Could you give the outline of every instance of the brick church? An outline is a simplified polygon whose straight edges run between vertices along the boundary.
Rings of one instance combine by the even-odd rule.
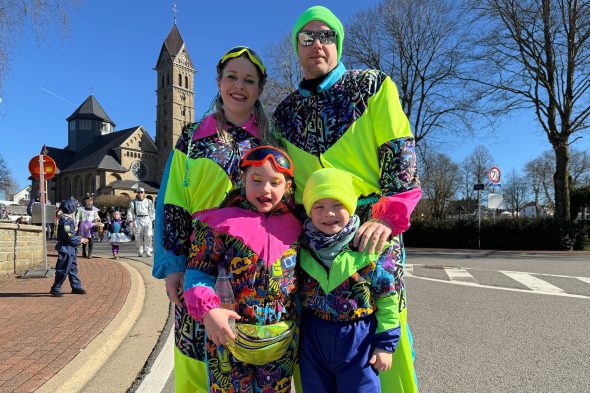
[[[155,142],[142,125],[134,126],[116,131],[116,125],[94,95],[90,95],[66,120],[68,124],[68,144],[65,148],[47,147],[47,154],[55,160],[58,168],[55,176],[47,182],[48,197],[50,201],[59,201],[72,197],[79,199],[89,193],[96,195],[110,195],[134,197],[137,187],[143,187],[149,196],[155,197],[158,191],[167,157],[174,146],[185,124],[194,121],[194,68],[185,44],[175,23],[161,46],[155,69],[157,76],[156,136]],[[31,195],[36,195],[39,188],[39,182],[33,179]]]

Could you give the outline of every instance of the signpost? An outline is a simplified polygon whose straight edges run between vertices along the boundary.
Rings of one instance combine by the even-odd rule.
[[[48,267],[47,256],[47,247],[46,238],[47,224],[46,211],[45,207],[47,202],[46,180],[51,179],[55,174],[57,170],[57,166],[54,160],[46,154],[41,154],[32,158],[29,163],[29,171],[34,178],[39,180],[39,187],[42,221],[43,237],[42,235],[43,251],[42,250],[45,269],[41,271],[35,270],[27,270],[23,277],[48,277],[51,271]]]
[[[484,188],[484,184],[482,183],[477,183],[479,184],[474,184],[473,189],[477,191],[477,195],[478,213],[478,248],[481,248],[480,230],[481,224],[481,208],[480,197],[480,193]]]

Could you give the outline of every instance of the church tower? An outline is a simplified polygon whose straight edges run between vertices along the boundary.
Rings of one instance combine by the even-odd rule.
[[[191,59],[175,22],[162,46],[155,69],[157,73],[156,142],[159,158],[157,176],[157,181],[161,182],[164,168],[170,152],[174,148],[183,128],[186,124],[194,121],[194,78],[195,70]]]

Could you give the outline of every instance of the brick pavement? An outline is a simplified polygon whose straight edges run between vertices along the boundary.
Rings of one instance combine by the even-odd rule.
[[[131,283],[128,271],[120,264],[113,260],[97,258],[90,259],[78,258],[79,273],[84,287],[88,292],[85,296],[71,294],[68,280],[61,288],[65,295],[59,299],[48,294],[54,278],[21,279],[14,275],[0,277],[0,393],[16,392],[32,392],[52,377],[67,364],[103,330],[119,311],[125,302]],[[52,250],[48,256],[48,265],[55,267],[56,252]]]

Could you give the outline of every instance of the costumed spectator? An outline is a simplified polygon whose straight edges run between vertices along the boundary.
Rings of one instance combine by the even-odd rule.
[[[155,252],[153,274],[156,278],[165,279],[167,294],[176,305],[175,344],[175,392],[207,391],[207,372],[205,364],[204,332],[188,314],[182,297],[184,274],[191,246],[192,220],[200,211],[218,207],[227,195],[240,181],[239,162],[242,155],[251,148],[260,145],[262,140],[272,144],[268,118],[259,99],[266,81],[266,70],[260,58],[251,48],[237,47],[231,49],[222,56],[217,65],[217,83],[219,94],[214,100],[214,112],[207,115],[198,122],[186,126],[168,159],[157,200],[155,230]]]
[[[199,215],[195,224],[196,229],[184,281],[185,288],[184,297],[190,315],[205,327],[207,334],[207,353],[209,392],[289,392],[297,353],[295,333],[297,239],[302,231],[301,225],[289,209],[288,197],[292,184],[293,166],[286,153],[274,147],[260,146],[246,153],[239,166],[244,170],[242,191],[230,196],[222,206]]]
[[[113,214],[113,217],[109,223],[109,235],[108,235],[111,246],[113,257],[114,259],[118,259],[120,244],[132,241],[127,234],[126,222],[121,219],[120,211],[116,210]]]
[[[323,168],[311,174],[305,186],[303,201],[308,218],[305,223],[299,263],[301,274],[299,297],[304,311],[302,319],[300,357],[301,382],[304,392],[324,393],[337,392],[364,393],[381,391],[378,373],[389,370],[400,335],[399,314],[398,276],[402,273],[403,266],[397,263],[390,257],[389,244],[371,254],[361,253],[350,245],[360,223],[359,217],[354,215],[357,199],[351,175],[346,172],[335,168]]]
[[[60,288],[68,277],[73,294],[85,294],[86,290],[82,288],[82,283],[78,276],[78,269],[76,259],[77,247],[81,244],[87,243],[88,239],[82,238],[76,234],[74,219],[78,203],[75,200],[69,199],[60,204],[61,215],[58,221],[57,236],[58,242],[55,247],[58,253],[54,283],[49,293],[53,296],[60,297],[64,295]]]
[[[408,120],[401,107],[397,88],[389,76],[378,70],[347,70],[341,61],[344,29],[339,19],[326,7],[316,6],[305,10],[296,21],[293,31],[293,44],[305,77],[299,85],[277,108],[274,114],[274,123],[280,135],[280,139],[296,166],[296,201],[301,203],[303,188],[310,174],[323,167],[339,168],[351,174],[358,199],[356,213],[360,219],[360,225],[353,240],[353,246],[369,254],[376,250],[381,250],[389,239],[391,246],[388,252],[394,264],[403,264],[405,256],[401,235],[409,226],[409,218],[421,195],[416,165],[415,142]],[[410,332],[406,324],[407,315],[403,277],[399,277],[401,334],[391,370],[381,375],[382,382],[386,376],[388,389],[397,392],[417,392]]]
[[[137,190],[136,198],[131,201],[127,211],[127,215],[126,219],[133,230],[135,238],[137,250],[137,255],[141,257],[143,256],[152,257],[153,228],[152,224],[154,220],[154,209],[153,202],[145,197],[145,189],[140,186]]]
[[[108,230],[108,224],[110,220],[109,215],[105,206],[101,206],[98,213],[99,218],[102,225],[98,226],[98,234],[97,232],[99,242],[103,242],[104,236],[105,234]]]
[[[26,210],[28,215],[32,217],[33,213],[32,214],[33,206],[33,205],[41,203],[39,197],[34,197],[36,198],[31,198],[27,206],[27,208]]]
[[[2,210],[1,214],[0,219],[4,220],[8,220],[10,219],[9,214],[7,208],[2,208]]]
[[[88,239],[88,242],[82,244],[82,256],[85,258],[92,258],[94,235],[95,230],[101,225],[99,216],[98,215],[98,209],[93,204],[94,200],[92,195],[86,195],[82,200],[83,207],[79,207],[76,215],[78,224],[78,234],[83,238]]]

